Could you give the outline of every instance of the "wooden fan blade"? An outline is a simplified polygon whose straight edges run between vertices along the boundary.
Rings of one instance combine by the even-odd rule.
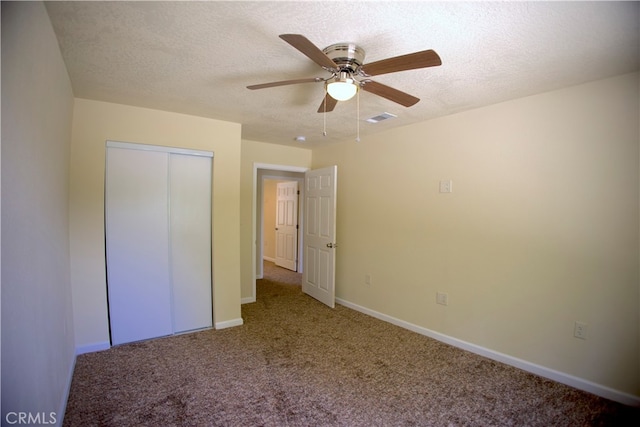
[[[372,76],[402,71],[429,67],[442,65],[440,58],[436,52],[432,50],[426,50],[382,60],[363,65],[360,70],[369,76]]]
[[[338,102],[337,100],[333,98],[327,93],[317,112],[320,113],[329,112],[333,111]]]
[[[321,78],[318,77],[314,78],[309,78],[289,80],[276,82],[267,83],[247,86],[247,88],[252,90],[259,89],[274,87],[279,86],[296,84],[305,83],[318,82],[325,81]]]
[[[420,99],[406,93],[380,83],[372,81],[366,81],[362,83],[362,89],[369,92],[387,99],[407,107],[409,107],[417,103]]]
[[[278,37],[284,40],[305,55],[322,67],[331,68],[338,68],[337,64],[331,59],[327,55],[304,36],[296,34],[283,34]]]

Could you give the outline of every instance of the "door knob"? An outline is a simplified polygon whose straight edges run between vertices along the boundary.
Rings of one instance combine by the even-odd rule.
[[[326,246],[329,248],[336,248],[339,246],[335,243],[328,243]]]

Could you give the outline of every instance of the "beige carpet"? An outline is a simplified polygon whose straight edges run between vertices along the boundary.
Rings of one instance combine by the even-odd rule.
[[[608,426],[640,425],[638,408],[629,408],[466,352],[340,306],[332,310],[300,292],[300,276],[267,263],[264,279],[258,282],[258,302],[242,306],[243,326],[218,331],[212,330],[130,344],[78,357],[64,422],[66,426],[477,426]]]

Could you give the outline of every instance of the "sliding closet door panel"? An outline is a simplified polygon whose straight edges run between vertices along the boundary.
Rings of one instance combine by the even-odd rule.
[[[212,326],[211,247],[211,179],[212,161],[211,157],[204,157],[175,154],[170,155],[170,225],[171,247],[171,273],[172,279],[174,332],[182,332]]]
[[[172,334],[170,276],[169,271],[168,198],[167,190],[169,154],[165,153],[109,147],[107,151],[105,203],[109,310],[113,345]]]

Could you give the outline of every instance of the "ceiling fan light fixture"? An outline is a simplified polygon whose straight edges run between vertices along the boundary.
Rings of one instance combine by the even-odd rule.
[[[341,72],[334,79],[326,83],[326,88],[329,95],[337,101],[345,101],[351,99],[357,93],[358,87],[356,81],[352,78],[348,72]]]

